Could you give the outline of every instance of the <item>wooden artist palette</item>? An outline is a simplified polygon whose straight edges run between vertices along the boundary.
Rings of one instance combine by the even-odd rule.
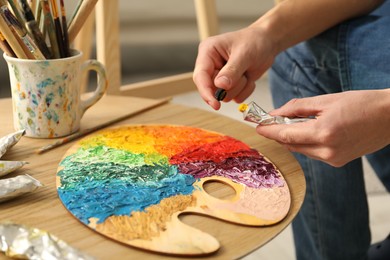
[[[209,254],[218,250],[220,246],[218,241],[209,234],[187,225],[179,220],[179,215],[183,213],[192,213],[203,214],[234,223],[253,226],[265,226],[274,224],[282,220],[288,213],[291,201],[288,186],[278,169],[258,152],[240,141],[225,135],[193,127],[169,125],[129,125],[104,130],[84,138],[68,150],[59,166],[57,174],[57,188],[60,199],[68,210],[83,223],[98,232],[117,241],[136,247],[162,253],[186,255],[196,255]],[[205,191],[204,184],[210,181],[217,181],[231,186],[235,192],[235,196],[227,200],[215,198]]]

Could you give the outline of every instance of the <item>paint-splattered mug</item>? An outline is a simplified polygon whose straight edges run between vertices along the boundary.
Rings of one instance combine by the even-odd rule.
[[[99,100],[104,94],[107,88],[107,84],[105,68],[100,62],[93,60],[82,61],[82,52],[75,50],[71,50],[71,56],[66,58],[42,60],[33,60],[21,59],[10,57],[4,54],[4,57],[8,65],[11,88],[13,108],[14,126],[16,130],[26,129],[25,135],[30,137],[43,138],[53,138],[65,136],[76,132],[80,126],[80,121],[85,111]],[[84,100],[80,98],[81,75],[90,70],[97,71],[97,87],[93,94],[89,98]]]

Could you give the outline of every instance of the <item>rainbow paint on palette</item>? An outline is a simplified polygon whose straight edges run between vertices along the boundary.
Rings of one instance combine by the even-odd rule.
[[[282,176],[275,166],[258,152],[242,142],[226,135],[191,127],[168,125],[135,125],[108,129],[87,137],[82,140],[69,151],[60,164],[57,177],[58,194],[65,207],[76,217],[85,224],[103,234],[122,242],[138,246],[139,240],[143,241],[141,247],[157,251],[152,245],[143,246],[171,231],[169,227],[180,212],[190,211],[202,213],[230,221],[240,223],[240,214],[248,215],[254,225],[267,225],[280,221],[287,214],[290,204],[290,198],[288,188]],[[206,179],[227,181],[235,187],[238,197],[235,201],[227,202],[216,200],[210,203],[202,185]],[[272,198],[278,206],[269,212],[264,212]],[[229,219],[224,218],[226,212],[234,213]],[[254,201],[262,198],[270,198],[263,202]]]

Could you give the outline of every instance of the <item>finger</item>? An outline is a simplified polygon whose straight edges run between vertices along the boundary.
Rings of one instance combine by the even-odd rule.
[[[340,167],[347,163],[349,161],[353,159],[356,159],[358,157],[349,158],[351,157],[344,158],[344,156],[329,147],[324,146],[320,145],[288,145],[284,144],[283,146],[290,151],[295,153],[299,153],[307,156],[313,159],[317,160],[322,161],[335,167]]]
[[[293,99],[291,100],[281,107],[270,112],[271,115],[281,115],[289,117],[302,117],[315,116],[319,114],[321,110],[319,107],[317,99],[314,97],[309,98]]]
[[[318,137],[316,133],[315,123],[316,119],[311,119],[311,120],[304,122],[289,124],[257,125],[256,129],[257,133],[263,136],[281,143],[289,145],[317,144],[319,143]]]
[[[215,86],[222,88],[228,91],[229,90],[238,84],[242,79],[247,69],[247,67],[246,63],[241,56],[235,55],[232,54],[227,62],[222,68],[218,74],[214,81]]]
[[[215,49],[210,41],[203,41],[199,46],[198,55],[196,59],[195,66],[193,74],[193,80],[203,100],[215,109],[218,110],[220,107],[220,103],[214,97],[214,93],[216,89],[214,83],[214,79],[218,72],[225,62],[219,53],[215,51]]]
[[[246,85],[243,89],[234,99],[235,102],[237,103],[241,103],[245,101],[253,92],[256,86],[255,82],[251,81],[251,82],[248,81]]]
[[[247,79],[244,74],[240,79],[235,86],[228,91],[227,90],[227,94],[224,100],[222,101],[227,102],[228,102],[237,97],[245,88],[247,84]]]
[[[193,75],[193,80],[196,85],[201,96],[203,100],[213,108],[217,111],[220,107],[220,102],[215,99],[214,96],[214,90],[216,89],[214,85],[211,77],[209,73],[205,71],[199,70],[195,73],[195,71]]]
[[[282,144],[285,148],[291,152],[295,153],[299,153],[316,160],[323,161],[325,160],[320,156],[322,147],[321,148],[317,146],[313,145],[292,145]]]

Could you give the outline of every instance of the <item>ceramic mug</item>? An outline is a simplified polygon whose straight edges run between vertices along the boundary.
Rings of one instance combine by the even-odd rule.
[[[82,61],[82,52],[75,50],[71,50],[71,56],[66,58],[42,60],[21,59],[10,57],[5,54],[3,55],[8,65],[10,80],[12,97],[14,126],[16,130],[25,129],[25,135],[30,137],[43,138],[53,138],[66,136],[75,132],[80,128],[80,122],[82,117],[86,110],[97,102],[104,94],[107,88],[106,72],[104,67],[100,62],[93,60]],[[80,97],[80,89],[82,74],[90,70],[97,71],[97,88],[91,96],[83,101]]]

